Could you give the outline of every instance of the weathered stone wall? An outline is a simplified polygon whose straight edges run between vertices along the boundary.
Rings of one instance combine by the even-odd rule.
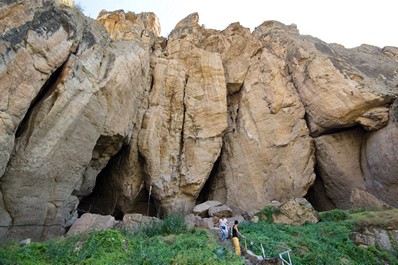
[[[222,31],[206,29],[199,25],[199,16],[195,13],[180,21],[167,39],[159,36],[160,26],[154,13],[102,12],[97,21],[87,18],[76,9],[51,1],[17,1],[0,3],[0,108],[0,239],[32,237],[41,240],[61,233],[76,220],[79,202],[86,202],[86,211],[92,211],[94,205],[102,207],[102,214],[130,213],[143,210],[150,201],[163,214],[176,211],[190,213],[199,200],[216,200],[231,207],[234,212],[256,211],[275,201],[283,203],[297,197],[317,198],[313,203],[320,210],[335,207],[346,209],[358,207],[374,208],[397,207],[398,157],[397,103],[398,67],[398,49],[394,47],[379,48],[367,45],[350,50],[336,44],[328,44],[310,36],[302,36],[294,25],[288,26],[275,21],[266,21],[252,32],[238,23],[233,23]]]

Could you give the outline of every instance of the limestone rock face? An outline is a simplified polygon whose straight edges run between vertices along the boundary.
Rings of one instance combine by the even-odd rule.
[[[239,54],[239,68],[234,68],[233,63],[227,60],[238,52],[233,44],[223,50],[223,56],[226,60],[225,64],[230,65],[228,76],[229,80],[238,80],[229,82],[230,94],[228,98],[229,122],[227,132],[224,137],[224,143],[220,161],[220,166],[214,180],[211,198],[226,202],[234,212],[241,212],[245,210],[259,210],[264,207],[264,203],[274,200],[285,201],[291,198],[304,196],[316,177],[313,172],[314,160],[314,148],[304,118],[304,108],[288,74],[285,62],[278,58],[268,49],[260,49],[260,40],[247,37],[247,29],[237,25],[233,25],[220,34],[220,40],[238,40],[238,47],[245,52]],[[247,40],[244,45],[243,39]]]
[[[82,14],[73,9],[51,6],[36,10],[36,18],[42,20],[30,22],[34,30],[19,32],[19,43],[12,43],[17,39],[11,39],[1,45],[14,45],[14,51],[5,54],[11,58],[2,74],[4,79],[2,93],[10,103],[5,114],[12,118],[13,129],[8,131],[16,135],[14,150],[1,181],[2,197],[5,207],[1,209],[3,225],[27,225],[25,229],[8,229],[6,233],[18,237],[19,233],[30,234],[32,238],[37,239],[62,233],[61,227],[67,224],[77,206],[79,196],[89,195],[94,187],[96,178],[112,156],[118,152],[126,138],[130,135],[137,110],[133,107],[138,105],[146,89],[149,67],[149,56],[141,46],[134,42],[126,43],[111,43],[103,28],[86,20]],[[45,27],[52,30],[44,35]],[[50,226],[36,227],[44,223]],[[86,26],[84,30],[75,25]],[[28,46],[20,46],[21,42]]]
[[[396,102],[391,106],[389,122],[386,127],[374,132],[367,132],[359,128],[349,131],[321,136],[315,139],[316,147],[316,156],[319,174],[325,188],[326,195],[333,203],[336,207],[344,209],[358,208],[375,209],[383,209],[391,207],[389,206],[398,207],[397,198],[395,190],[397,186],[396,167],[398,157],[395,146],[397,142],[397,120],[396,116],[397,104]],[[317,193],[320,193],[319,188]]]
[[[174,53],[170,52],[168,58],[155,61],[152,90],[149,96],[149,107],[145,115],[139,138],[139,150],[146,160],[149,182],[153,184],[155,198],[160,201],[162,209],[166,212],[173,211],[192,212],[196,199],[209,176],[214,164],[220,153],[222,144],[222,134],[227,126],[227,114],[226,91],[223,65],[219,55],[195,47],[191,47],[189,41],[175,33],[173,39],[168,41],[172,47],[175,42],[179,43],[181,49]]]
[[[23,4],[21,0],[15,3],[1,6],[1,13],[9,13],[2,25],[2,36],[0,46],[1,57],[0,88],[0,115],[1,119],[0,126],[0,176],[2,176],[14,146],[15,132],[28,111],[34,98],[40,94],[44,85],[54,71],[64,63],[71,52],[76,50],[78,39],[82,37],[84,17],[73,13],[69,14],[64,10],[58,9],[51,6],[42,7],[42,11],[34,16],[35,7],[39,8],[41,3],[33,1],[32,6]],[[70,19],[77,23],[72,23]]]
[[[77,9],[64,6],[63,1],[36,0],[26,1],[17,0],[1,3],[0,11],[0,239],[44,239],[61,234],[85,211],[122,216],[129,213],[166,214],[173,212],[191,213],[196,204],[213,199],[230,207],[234,214],[257,211],[274,201],[285,202],[314,192],[320,209],[364,207],[371,208],[398,207],[397,183],[398,103],[394,103],[398,95],[398,47],[379,48],[367,45],[350,50],[336,44],[328,44],[310,36],[302,36],[294,25],[287,26],[275,21],[266,21],[252,32],[238,23],[233,23],[222,31],[207,29],[199,25],[199,15],[194,13],[181,20],[166,39],[159,36],[160,28],[158,20],[153,13],[101,12],[97,21],[85,18]]]
[[[265,44],[271,48],[274,53],[287,62],[295,86],[305,107],[308,117],[309,127],[313,135],[317,135],[334,128],[342,128],[360,124],[369,130],[376,130],[386,125],[388,113],[387,107],[393,100],[397,92],[396,87],[398,79],[396,72],[396,62],[379,48],[366,45],[353,49],[348,50],[340,45],[329,45],[310,36],[300,36],[294,27],[285,25],[274,21],[268,21],[259,26],[253,33],[257,36],[263,36]]]
[[[360,232],[352,232],[349,237],[353,240],[356,245],[366,248],[373,246],[376,246],[383,249],[390,251],[394,251],[394,245],[397,244],[397,236],[398,230],[389,229],[387,230],[377,227],[366,227]]]
[[[391,107],[389,121],[386,127],[374,132],[370,133],[363,147],[361,157],[362,158],[361,162],[364,169],[364,176],[369,192],[388,204],[394,207],[398,207],[398,199],[397,195],[398,183],[398,150],[397,146],[398,142],[398,101],[395,101]]]
[[[315,139],[316,151],[316,156],[319,174],[322,178],[327,195],[334,203],[336,207],[343,209],[349,209],[353,206],[350,197],[353,190],[354,189],[366,190],[366,186],[361,169],[360,161],[361,147],[365,136],[365,132],[359,128],[354,130],[333,134],[321,136]]]
[[[132,12],[125,12],[122,10],[110,12],[103,10],[98,14],[97,21],[103,25],[104,25],[113,40],[141,40],[143,36],[148,37],[152,36],[156,37],[160,37],[160,30],[161,30],[159,21],[157,17],[154,13],[149,12],[145,13],[136,14]]]

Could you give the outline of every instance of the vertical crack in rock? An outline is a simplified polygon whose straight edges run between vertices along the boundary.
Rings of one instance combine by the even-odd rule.
[[[185,131],[186,119],[186,115],[188,115],[187,111],[186,100],[186,85],[188,81],[188,74],[186,74],[184,83],[185,85],[183,89],[182,102],[182,108],[183,106],[182,115],[182,125],[180,134],[179,151],[176,163],[177,167],[176,166],[176,171],[175,173],[180,175],[180,180],[181,182],[182,166],[182,160],[184,149],[184,139]]]
[[[16,138],[19,138],[29,127],[29,121],[31,117],[33,111],[40,102],[52,95],[58,82],[62,72],[66,64],[67,63],[65,61],[60,67],[53,72],[45,83],[40,90],[37,95],[31,102],[31,104],[23,119],[20,123],[15,135]],[[54,101],[56,100],[55,98]]]

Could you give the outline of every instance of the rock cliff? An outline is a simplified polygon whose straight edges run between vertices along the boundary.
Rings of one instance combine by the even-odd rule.
[[[336,44],[328,44],[314,37],[301,35],[295,25],[285,25],[276,21],[265,21],[252,32],[238,23],[233,23],[222,31],[206,29],[199,25],[199,15],[194,13],[179,22],[167,38],[159,36],[160,24],[155,14],[118,11],[100,13],[97,20],[88,19],[78,9],[65,5],[65,1],[32,0],[0,2],[0,240],[15,238],[45,239],[63,233],[81,213],[90,212],[120,216],[128,213],[165,214],[176,211],[190,213],[195,205],[206,200],[217,200],[231,207],[234,212],[256,211],[275,201],[284,202],[297,197],[307,197],[318,210],[398,207],[398,70],[398,47],[381,48],[365,45],[352,49]]]

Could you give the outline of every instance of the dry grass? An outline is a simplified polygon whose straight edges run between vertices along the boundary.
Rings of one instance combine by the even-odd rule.
[[[355,220],[358,227],[361,228],[367,226],[373,226],[380,227],[386,229],[398,229],[398,209],[391,209],[393,210],[370,211],[364,211],[350,214],[351,219]]]

